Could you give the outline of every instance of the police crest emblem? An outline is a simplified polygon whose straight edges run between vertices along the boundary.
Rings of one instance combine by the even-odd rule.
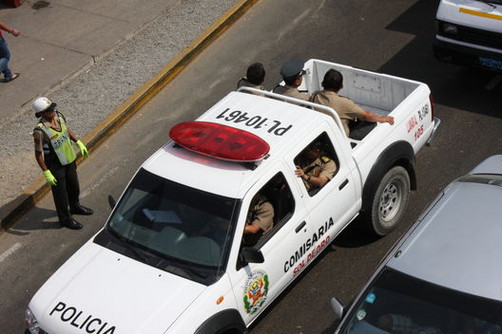
[[[257,312],[266,300],[268,292],[269,283],[268,276],[265,271],[257,270],[250,273],[246,282],[245,287],[243,299],[245,311],[251,315]]]

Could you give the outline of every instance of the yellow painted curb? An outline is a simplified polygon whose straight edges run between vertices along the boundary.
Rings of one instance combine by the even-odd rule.
[[[164,87],[170,82],[212,42],[225,31],[255,4],[260,0],[241,0],[222,15],[218,20],[176,57],[163,67],[162,70],[149,80],[132,95],[99,125],[86,135],[84,136],[83,140],[90,152],[96,148],[128,119],[134,115],[142,106],[150,100]],[[45,183],[45,179],[40,177],[20,196],[13,201],[2,208],[0,212],[0,234],[12,226],[18,219],[35,205],[50,189]],[[81,162],[82,158],[78,157],[77,164]]]

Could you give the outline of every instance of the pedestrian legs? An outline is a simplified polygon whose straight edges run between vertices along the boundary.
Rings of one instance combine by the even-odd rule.
[[[10,59],[10,52],[8,48],[7,43],[3,37],[0,37],[0,73],[3,73],[5,79],[9,79],[12,78],[12,73],[8,66],[8,63]]]

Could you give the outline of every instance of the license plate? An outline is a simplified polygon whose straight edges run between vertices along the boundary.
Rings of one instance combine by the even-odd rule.
[[[502,61],[500,60],[490,59],[492,58],[479,57],[479,62],[481,66],[497,70],[502,71]]]

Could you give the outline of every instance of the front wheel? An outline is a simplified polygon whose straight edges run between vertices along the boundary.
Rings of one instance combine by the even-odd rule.
[[[378,236],[384,236],[393,230],[397,226],[401,219],[408,204],[410,193],[410,180],[409,175],[405,168],[399,166],[395,166],[388,171],[382,179],[372,199],[369,221],[370,230]]]

